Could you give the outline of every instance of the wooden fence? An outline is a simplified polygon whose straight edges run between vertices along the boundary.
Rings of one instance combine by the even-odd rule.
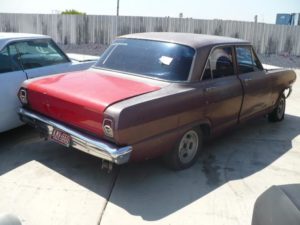
[[[165,17],[157,18],[153,17],[113,16],[91,15],[75,15],[43,14],[12,14],[0,13],[0,31],[5,32],[21,32],[43,34],[51,35],[56,42],[66,44],[70,43],[75,44],[90,43],[109,44],[117,36],[130,33],[157,31],[155,32],[181,32],[198,33],[220,35],[241,38],[252,42],[258,52],[263,54],[286,53],[294,55],[300,55],[300,26],[275,25],[269,24],[249,22],[214,20],[203,20],[187,18],[175,18]]]

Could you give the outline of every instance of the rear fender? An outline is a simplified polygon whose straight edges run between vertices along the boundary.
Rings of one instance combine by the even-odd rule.
[[[205,136],[210,134],[210,124],[209,120],[202,120],[195,123],[188,124],[177,128],[167,132],[152,137],[132,145],[133,149],[130,161],[136,162],[158,157],[164,155],[173,150],[176,144],[179,140],[184,134],[186,132],[191,129],[202,129]]]
[[[192,129],[201,129],[203,132],[205,138],[209,137],[211,134],[212,133],[211,128],[211,123],[209,119],[204,119],[188,124],[187,124],[183,126],[178,128],[178,130],[181,130],[183,134],[184,133],[189,130]]]

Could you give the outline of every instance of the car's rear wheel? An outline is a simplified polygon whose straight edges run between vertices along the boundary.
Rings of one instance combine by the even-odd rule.
[[[191,129],[184,133],[184,134],[180,139],[176,145],[176,147],[164,157],[164,159],[167,165],[171,168],[175,170],[180,170],[188,168],[192,166],[196,161],[199,158],[202,147],[202,143],[203,139],[202,131],[199,129]]]
[[[269,112],[268,118],[270,122],[276,122],[281,121],[283,120],[285,115],[286,99],[284,94],[282,94],[279,99],[278,102],[278,103],[275,109],[270,113]]]

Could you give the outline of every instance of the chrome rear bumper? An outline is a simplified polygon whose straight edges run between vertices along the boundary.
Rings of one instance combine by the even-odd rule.
[[[102,159],[107,160],[116,164],[123,164],[128,162],[130,158],[132,147],[130,146],[120,147],[108,142],[83,133],[76,130],[68,127],[49,118],[41,115],[32,111],[20,107],[19,112],[20,119],[24,122],[29,124],[37,129],[47,138],[51,136],[53,129],[57,129],[63,131],[71,136],[71,140],[70,147],[77,149],[86,153]]]

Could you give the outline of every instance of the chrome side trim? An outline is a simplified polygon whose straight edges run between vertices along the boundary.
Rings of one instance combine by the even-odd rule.
[[[285,97],[286,98],[288,98],[292,92],[292,87],[291,86],[286,89],[284,90],[287,90],[288,88],[288,92]]]
[[[19,112],[18,112],[21,120],[26,123],[33,126],[37,129],[47,138],[52,134],[53,129],[58,129],[70,135],[72,139],[70,146],[81,151],[94,156],[120,165],[128,162],[132,151],[132,147],[130,146],[120,147],[114,144],[108,142],[83,133],[76,130],[68,127],[49,118],[41,115],[32,111],[20,107]]]

